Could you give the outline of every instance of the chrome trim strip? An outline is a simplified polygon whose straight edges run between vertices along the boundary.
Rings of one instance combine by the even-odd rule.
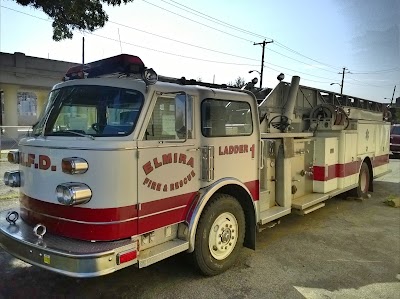
[[[157,228],[145,231],[141,231],[138,235],[131,236],[134,237],[138,237],[144,234],[158,230],[162,229],[168,226],[180,225],[178,224],[183,223],[184,223],[184,219],[183,221],[174,222],[170,224],[165,225]],[[148,247],[147,249],[146,247],[146,250],[150,248],[152,247]]]
[[[138,219],[138,217],[135,217],[119,221],[103,222],[90,222],[77,220],[71,219],[67,219],[62,217],[58,217],[46,214],[36,212],[32,210],[25,207],[21,207],[21,210],[25,209],[31,212],[33,212],[42,216],[48,217],[54,219],[77,223],[84,224],[102,225],[115,224],[123,223],[132,221]]]
[[[171,147],[176,148],[180,148],[186,146],[195,146],[195,144],[184,144],[180,143],[178,144],[170,143],[164,142],[166,143],[162,143],[155,145],[156,144],[145,146],[142,145],[137,147],[137,149],[141,149],[156,148],[169,148]]]
[[[139,216],[139,219],[141,219],[156,215],[171,211],[183,208],[187,206],[188,205],[183,205],[173,208],[168,209],[161,211],[149,214],[143,216]]]
[[[103,225],[123,223],[133,221],[138,219],[142,219],[153,216],[161,214],[166,212],[173,211],[179,209],[184,208],[188,205],[183,205],[176,207],[157,212],[138,217],[135,217],[119,221],[103,222],[90,222],[71,219],[64,218],[62,217],[58,217],[46,214],[40,213],[37,212],[25,207],[21,207],[21,209],[24,209],[37,214],[54,219],[83,224]]]
[[[19,144],[22,146],[39,148],[54,149],[59,149],[78,150],[83,150],[102,151],[119,151],[132,150],[136,150],[137,148],[138,147],[120,148],[88,148],[74,147],[70,147],[52,146],[41,146],[35,145]]]

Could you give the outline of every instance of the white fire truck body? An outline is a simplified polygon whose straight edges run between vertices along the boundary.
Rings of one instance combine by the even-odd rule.
[[[390,125],[385,120],[381,104],[299,86],[299,77],[294,77],[291,84],[281,82],[273,89],[256,89],[250,83],[244,91],[168,78],[152,83],[141,61],[134,60],[133,66],[139,65],[138,73],[144,73],[144,79],[97,77],[103,61],[89,65],[88,73],[96,69],[92,78],[70,80],[54,86],[45,111],[31,136],[21,140],[18,151],[9,153],[9,161],[19,164],[19,171],[5,173],[5,183],[20,188],[20,206],[0,214],[0,243],[8,252],[29,263],[63,274],[76,277],[87,277],[103,275],[134,264],[141,268],[183,251],[191,252],[203,274],[212,275],[228,269],[237,258],[241,245],[254,249],[256,231],[275,224],[276,220],[292,212],[304,215],[324,206],[324,201],[338,194],[351,190],[355,196],[365,196],[372,188],[372,179],[388,172],[389,136]],[[121,55],[125,68],[129,57]]]

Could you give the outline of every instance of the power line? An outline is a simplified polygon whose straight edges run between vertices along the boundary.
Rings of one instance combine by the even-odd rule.
[[[166,54],[180,57],[185,58],[202,61],[223,64],[239,65],[250,66],[258,66],[258,64],[252,64],[236,63],[220,61],[203,59],[189,56],[183,55],[178,54],[165,51],[158,50],[151,48],[123,41],[100,35],[90,32],[88,34],[120,43],[120,42],[125,44],[149,50]],[[25,15],[39,19],[44,21],[51,22],[51,20],[23,12],[14,9],[1,5],[0,6],[1,7],[2,7]],[[253,59],[245,57],[241,57],[241,58],[250,59],[255,61],[259,61],[257,59]],[[122,24],[114,23],[123,26]],[[231,54],[225,53],[223,53],[229,55]],[[232,56],[236,56],[234,55],[232,54]]]
[[[276,41],[276,44],[281,47],[289,51],[298,55],[306,58],[311,60],[315,62],[329,67],[330,68],[337,70],[339,69],[338,67],[324,63],[323,63],[319,61],[302,54],[286,46],[281,43]]]
[[[254,61],[258,61],[258,59],[251,58],[225,52],[208,48],[202,46],[196,45],[178,40],[167,37],[147,31],[140,29],[124,24],[109,20],[109,23],[124,27],[130,29],[157,37],[175,42],[193,47],[212,52],[231,56]],[[329,72],[335,73],[337,72],[332,71],[316,66],[307,63],[296,59],[286,55],[274,50],[267,48],[267,51],[270,51],[275,53],[279,55],[300,63]]]
[[[232,54],[220,51],[211,49],[177,40],[143,30],[139,29],[120,23],[112,21],[108,22],[119,26],[124,27],[144,33],[168,40],[183,44],[194,47],[213,52],[240,58],[255,61],[259,61],[258,59]],[[142,48],[160,52],[165,54],[174,55],[185,58],[192,59],[196,59],[195,57],[191,57],[183,55],[180,55],[172,53],[141,46],[136,44],[132,44],[125,42],[122,43],[133,45],[132,46],[142,47]],[[1,7],[23,14],[32,17],[49,22],[51,22],[51,20],[16,10],[5,6],[1,6]],[[254,64],[244,64],[224,62],[220,62],[213,60],[209,60],[197,58],[198,60],[202,61],[218,63],[226,64],[239,65],[258,66]],[[97,34],[91,33],[92,35],[107,39],[107,37],[101,36]],[[277,65],[273,64],[274,65],[285,69],[287,68]],[[309,75],[309,74],[303,72],[298,72],[304,74]],[[287,56],[282,54],[281,55],[291,58]],[[312,76],[318,77],[319,76],[311,75]],[[296,72],[295,70],[289,69],[291,70]],[[277,52],[272,50],[273,52]],[[323,78],[325,77],[320,77]]]
[[[350,84],[362,86],[368,86],[381,87],[385,87],[392,86],[392,84],[379,85],[375,85],[370,83],[367,83],[363,81],[352,78],[349,79],[357,82],[361,83],[363,84],[357,84],[349,82],[348,83]],[[355,74],[352,72],[348,74],[353,75]]]
[[[310,64],[307,63],[296,59],[286,55],[274,50],[267,48],[267,51],[270,51],[275,53],[281,56],[285,57],[294,61],[300,62],[301,63],[312,67],[315,68],[328,72],[332,73],[336,73],[336,71],[327,70],[327,69],[317,66]]]
[[[205,14],[197,10],[196,10],[184,5],[172,0],[169,1],[178,5],[175,5],[164,0],[160,0],[166,3],[167,4],[195,15],[204,18],[204,17],[210,21],[221,25],[241,32],[250,35],[252,35],[258,38],[267,39],[271,39],[269,38],[258,34],[236,26],[225,22]],[[178,7],[181,6],[183,7]]]
[[[319,78],[330,80],[334,80],[335,79],[319,76],[310,74],[303,72],[288,68],[284,67],[271,63],[265,63],[267,64],[275,66],[280,68],[285,69],[298,73],[303,74],[314,77]]]
[[[265,39],[270,39],[275,41],[277,45],[285,49],[286,50],[301,56],[318,63],[324,65],[325,65],[336,70],[340,69],[339,67],[333,66],[319,61],[300,53],[269,37],[263,36],[249,31],[233,25],[222,21],[206,14],[200,12],[182,4],[178,3],[177,1],[169,0],[170,1],[175,3],[186,8],[188,8],[186,9],[180,8],[175,5],[172,5],[178,8],[188,12],[188,10],[187,9],[197,12],[195,13],[190,12],[195,15],[200,16],[196,13],[202,14],[201,15],[206,17],[210,21],[221,25],[250,35],[261,37]],[[167,11],[176,15],[180,16],[182,15],[177,14],[166,9],[151,3],[145,0],[142,0],[145,2],[151,5],[155,6],[159,8]],[[190,20],[192,20],[189,18],[183,17]],[[167,3],[166,1],[162,0],[162,1]],[[171,5],[173,4],[168,3]],[[210,26],[205,25],[208,27]]]
[[[357,71],[353,72],[353,74],[370,75],[376,74],[380,74],[394,72],[400,71],[400,67],[396,67],[396,68],[387,69],[383,70],[367,71]]]
[[[258,59],[251,58],[233,54],[211,49],[177,40],[143,30],[132,27],[127,25],[112,21],[109,21],[109,23],[124,27],[144,33],[168,40],[179,43],[205,50],[230,56],[245,59],[254,61],[258,61]],[[4,6],[0,6],[8,9],[17,12],[46,21],[51,22],[49,19],[42,18]],[[268,50],[288,58],[299,62],[308,65],[308,64],[290,57],[273,50],[269,49]],[[232,63],[224,62],[219,62],[212,60],[208,60],[200,59],[198,60],[219,63],[227,64],[242,65],[247,65],[245,64]],[[176,55],[185,58],[194,59],[196,58],[192,57],[181,55]],[[173,53],[165,52],[165,54],[173,55]],[[142,47],[138,45],[130,44],[134,46]],[[256,65],[246,64],[249,66],[254,66]],[[145,47],[145,49],[150,49],[150,48]],[[302,72],[306,75],[307,73]],[[163,51],[158,51],[163,53]],[[275,66],[282,67],[277,65]],[[97,34],[92,34],[95,35]],[[101,37],[103,36],[98,36]]]
[[[125,44],[148,50],[165,54],[184,58],[188,59],[221,64],[229,65],[248,66],[259,66],[255,64],[250,64],[238,63],[222,61],[211,60],[188,56],[155,49],[127,42],[93,33],[88,33],[90,35],[109,40],[116,42]],[[278,65],[270,63],[266,63],[268,64],[282,69],[286,69],[294,72],[297,74],[304,74],[308,76],[330,80],[335,80],[333,79],[314,75],[288,68]],[[48,22],[52,22],[50,19],[37,16],[17,10],[1,5],[0,7],[28,16]],[[302,77],[304,80],[321,83],[330,83],[328,82],[318,81],[309,79]],[[278,72],[282,71],[264,65],[264,67],[271,69]],[[350,84],[354,85],[367,86],[371,85],[364,85],[348,82]],[[122,24],[114,22],[114,23],[123,26],[127,26]],[[377,87],[385,87],[383,86],[374,86]],[[257,61],[259,60],[253,59]]]
[[[121,41],[121,43],[129,45],[148,50],[161,53],[179,57],[195,60],[207,62],[222,64],[231,65],[252,66],[257,66],[259,65],[251,64],[237,63],[220,61],[204,59],[200,58],[183,55],[169,52],[155,49],[135,44],[129,42]],[[97,34],[91,33],[89,34],[95,36],[114,41],[119,42],[119,40],[104,36],[99,35]]]
[[[250,40],[242,37],[236,36],[238,35],[231,34],[225,31],[220,30],[205,24],[191,19],[169,10],[152,3],[145,0],[141,0],[144,2],[148,4],[163,10],[175,15],[179,16],[190,21],[204,26],[211,29],[228,35],[248,42],[254,42]]]
[[[154,36],[167,40],[182,44],[193,47],[212,52],[231,56],[235,57],[249,60],[258,61],[258,59],[251,58],[229,53],[228,53],[221,51],[215,50],[208,48],[202,46],[196,45],[178,40],[167,37],[157,34],[143,30],[130,26],[112,21],[107,21],[110,23],[120,26],[137,31]]]

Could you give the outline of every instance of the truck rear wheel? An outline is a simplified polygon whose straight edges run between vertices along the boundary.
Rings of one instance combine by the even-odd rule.
[[[223,272],[232,266],[239,254],[242,247],[245,233],[245,218],[243,210],[238,201],[232,196],[225,194],[215,194],[211,200],[205,208],[200,218],[196,232],[195,245],[195,249],[193,253],[194,260],[196,265],[203,274],[209,276],[215,275]]]
[[[370,183],[370,177],[371,175],[367,163],[363,162],[360,169],[359,176],[358,185],[355,189],[351,190],[350,191],[350,196],[354,197],[361,198],[367,197]]]

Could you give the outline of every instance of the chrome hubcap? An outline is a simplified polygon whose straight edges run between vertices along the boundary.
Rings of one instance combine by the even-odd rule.
[[[230,213],[226,212],[218,216],[213,223],[210,231],[209,240],[209,249],[213,257],[218,260],[222,260],[229,256],[235,247],[237,241],[238,229],[238,224],[236,219],[234,215]]]
[[[364,171],[362,174],[361,172],[360,183],[360,188],[362,192],[366,192],[367,186],[367,175]]]

